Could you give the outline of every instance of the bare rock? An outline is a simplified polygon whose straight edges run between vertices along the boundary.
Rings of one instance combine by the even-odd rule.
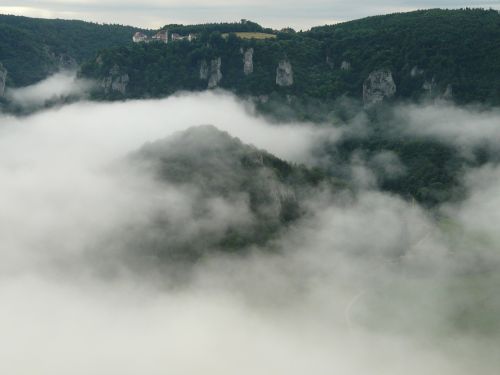
[[[344,71],[350,71],[351,69],[351,63],[347,61],[342,61],[341,66],[341,70]]]
[[[446,100],[452,100],[453,98],[453,88],[451,84],[448,84],[444,93],[442,97]]]
[[[279,86],[283,87],[287,87],[293,85],[294,80],[293,75],[293,71],[291,63],[287,60],[282,60],[281,62],[280,60],[276,73],[276,84]]]
[[[1,62],[0,65],[0,97],[3,97],[4,95],[6,83],[7,75],[7,71],[2,64]]]
[[[393,78],[391,70],[386,69],[380,69],[369,74],[368,78],[364,81],[363,88],[363,100],[365,105],[368,106],[378,103],[384,100],[384,99],[392,97],[396,92],[396,85]]]
[[[125,96],[126,90],[130,79],[128,74],[121,74],[120,69],[117,65],[114,65],[112,69],[110,69],[109,75],[101,81],[101,86],[106,94],[113,92],[118,92]]]
[[[202,60],[200,63],[199,78],[202,80],[208,80],[209,70],[209,68],[206,60]]]
[[[414,77],[421,76],[423,73],[424,75],[424,70],[419,68],[418,66],[414,66],[411,71],[410,73],[411,77],[416,78]]]
[[[426,93],[429,96],[435,96],[437,86],[434,76],[431,81],[426,80],[423,84],[422,87],[422,88]]]
[[[209,89],[217,87],[222,78],[221,67],[221,57],[214,59],[211,61],[210,70],[210,75],[208,79],[208,87]]]
[[[253,57],[254,49],[250,48],[245,51],[243,55],[244,73],[245,75],[249,75],[253,73]]]

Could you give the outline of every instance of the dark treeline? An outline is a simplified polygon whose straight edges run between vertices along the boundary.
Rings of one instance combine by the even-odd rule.
[[[195,42],[180,42],[167,45],[138,45],[102,51],[99,60],[87,63],[82,71],[85,76],[103,79],[115,65],[131,77],[126,97],[163,96],[181,90],[201,90],[206,88],[206,82],[200,79],[200,61],[221,57],[222,78],[219,87],[244,95],[259,96],[277,94],[330,101],[345,95],[360,99],[364,81],[372,71],[383,68],[391,71],[397,87],[396,99],[417,99],[423,96],[441,96],[450,88],[456,103],[477,102],[495,104],[500,103],[500,14],[492,10],[430,10],[376,17],[335,25],[315,28],[307,32],[278,32],[276,39],[258,40],[241,39],[232,34],[225,38],[220,35],[224,24],[210,24]],[[293,67],[294,84],[288,87],[277,87],[276,82],[276,69],[280,61],[288,59]],[[253,73],[248,76],[243,73],[242,51],[253,47]],[[203,26],[197,25],[192,31],[203,31]]]
[[[29,85],[45,78],[50,74],[62,67],[75,67],[82,62],[95,56],[96,52],[102,49],[132,44],[132,34],[139,29],[133,27],[117,25],[92,23],[74,20],[48,19],[42,19],[5,15],[0,15],[0,61],[8,71],[8,86],[14,87]]]

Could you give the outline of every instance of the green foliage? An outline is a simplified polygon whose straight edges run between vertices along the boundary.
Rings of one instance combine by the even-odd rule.
[[[16,16],[0,15],[0,60],[8,71],[8,85],[13,87],[29,85],[47,77],[52,72],[73,62],[78,64],[93,57],[101,49],[132,44],[132,35],[140,29],[126,26],[99,24],[80,21],[37,19]]]
[[[314,28],[310,31],[297,33],[279,32],[276,39],[260,40],[241,40],[232,34],[244,27],[261,28],[250,24],[217,24],[171,27],[171,31],[202,33],[193,43],[175,43],[151,48],[133,47],[108,50],[109,62],[102,70],[92,67],[92,62],[85,67],[83,74],[99,78],[107,74],[115,63],[126,72],[140,71],[131,79],[129,97],[142,97],[146,95],[163,96],[179,90],[205,89],[207,84],[199,79],[199,61],[221,57],[223,78],[219,86],[241,95],[277,95],[320,99],[325,102],[333,101],[344,95],[360,99],[364,81],[373,70],[386,67],[392,71],[397,87],[397,99],[417,99],[427,95],[422,85],[433,80],[437,83],[432,95],[443,95],[449,84],[453,89],[453,97],[458,103],[477,102],[500,104],[500,14],[494,10],[467,9],[462,10],[430,10],[373,17],[341,24]],[[293,65],[294,85],[286,88],[275,86],[277,64],[286,57]],[[246,77],[243,73],[243,63],[240,48],[250,48],[254,48],[254,72]],[[340,68],[344,60],[352,65],[349,72]],[[221,33],[230,32],[229,38],[221,38]]]
[[[194,34],[209,34],[213,32],[225,33],[246,32],[263,32],[267,30],[258,24],[247,20],[241,20],[241,22],[227,23],[211,23],[192,25],[186,25],[174,24],[166,25],[161,29],[167,29],[171,33],[177,33],[181,35]]]

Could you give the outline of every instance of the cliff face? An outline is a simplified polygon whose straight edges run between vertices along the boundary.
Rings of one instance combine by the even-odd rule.
[[[210,66],[209,74],[208,79],[208,87],[209,89],[216,88],[219,84],[222,78],[222,74],[221,70],[222,62],[220,57],[219,57],[212,60]]]
[[[101,81],[101,86],[105,93],[108,94],[113,92],[117,92],[125,96],[130,79],[128,74],[122,74],[119,67],[116,65],[109,71],[109,75]]]
[[[386,69],[383,69],[372,72],[365,81],[363,85],[363,101],[366,106],[370,106],[380,102],[387,98],[393,97],[396,92],[396,85],[393,78],[391,71]]]
[[[200,63],[199,78],[202,80],[208,80],[209,70],[209,68],[206,60],[202,60]]]
[[[240,95],[252,97],[265,97],[275,93],[283,99],[288,95],[300,98],[332,102],[343,96],[364,100],[367,105],[392,97],[405,100],[428,96],[431,90],[433,98],[445,94],[447,84],[453,83],[453,100],[458,103],[485,102],[500,105],[500,65],[496,62],[500,49],[500,16],[497,12],[477,11],[443,11],[433,10],[373,18],[331,26],[316,28],[298,35],[281,33],[271,40],[245,40],[236,38],[205,40],[197,39],[190,43],[140,46],[135,44],[126,49],[118,48],[102,52],[105,62],[101,67],[96,62],[82,66],[82,76],[100,81],[109,76],[109,71],[116,63],[131,77],[127,89],[127,97],[136,98],[153,95],[161,98],[182,90],[198,91],[219,86]],[[431,31],[437,42],[429,46],[426,35]],[[459,32],[465,24],[469,29],[478,31],[466,35]],[[496,35],[477,26],[487,23]],[[390,69],[390,73],[373,71],[382,66]],[[438,84],[437,90],[432,84],[432,76]],[[386,38],[389,29],[394,37]],[[123,85],[123,80],[116,82],[115,86]],[[422,50],[427,57],[421,58]],[[479,62],[476,56],[483,56]],[[450,97],[450,89],[445,97]],[[99,98],[107,98],[101,94]]]
[[[283,61],[280,61],[276,71],[276,83],[278,86],[285,87],[293,85],[294,82],[292,65],[291,65],[290,61],[286,60],[281,60]]]
[[[7,75],[7,71],[0,62],[0,97],[3,97],[5,89]]]
[[[243,55],[244,73],[245,75],[249,75],[253,73],[253,68],[254,70],[253,63],[253,59],[254,49],[250,48],[245,51]]]

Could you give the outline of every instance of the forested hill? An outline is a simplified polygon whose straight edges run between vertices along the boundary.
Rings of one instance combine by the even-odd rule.
[[[52,20],[5,15],[0,15],[0,62],[8,70],[7,85],[15,87],[28,85],[45,78],[50,74],[60,68],[73,66],[93,57],[101,49],[119,46],[125,46],[132,43],[132,35],[139,29],[133,27],[117,25],[102,25],[88,22],[56,19]]]
[[[292,98],[317,98],[323,101],[334,100],[344,95],[356,98],[363,98],[370,103],[385,99],[416,99],[428,96],[452,98],[459,103],[472,102],[500,104],[500,15],[497,11],[476,9],[450,10],[435,9],[367,18],[356,21],[315,28],[306,32],[295,32],[289,29],[271,34],[269,39],[251,39],[236,33],[227,34],[209,29],[197,33],[197,39],[191,42],[184,40],[162,44],[156,43],[140,44],[106,50],[82,68],[83,76],[95,78],[102,82],[102,91],[97,97],[110,99],[132,97],[157,97],[171,94],[179,90],[202,90],[215,87],[225,88],[238,94],[259,97],[265,101],[276,96]]]

